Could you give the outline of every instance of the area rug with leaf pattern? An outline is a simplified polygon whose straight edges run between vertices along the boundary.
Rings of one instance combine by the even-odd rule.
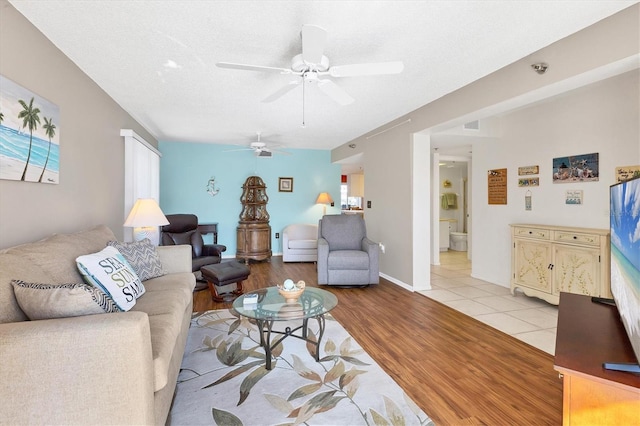
[[[325,314],[326,324],[320,347],[320,362],[314,361],[315,346],[297,338],[287,337],[272,352],[272,370],[266,370],[264,349],[260,345],[260,337],[256,324],[230,310],[215,310],[193,315],[186,348],[173,404],[167,424],[174,426],[185,425],[324,425],[433,425],[430,419],[358,344],[332,316]],[[309,321],[308,337],[315,341],[319,330],[316,321]],[[276,322],[273,330],[283,330],[288,326],[294,329],[302,322]]]

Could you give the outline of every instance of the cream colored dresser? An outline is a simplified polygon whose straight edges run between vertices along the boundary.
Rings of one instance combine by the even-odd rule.
[[[537,297],[553,304],[559,304],[559,292],[564,292],[610,298],[610,239],[609,230],[585,228],[580,228],[527,224],[511,224],[512,236],[511,293],[515,295],[515,289],[519,287],[526,295]]]

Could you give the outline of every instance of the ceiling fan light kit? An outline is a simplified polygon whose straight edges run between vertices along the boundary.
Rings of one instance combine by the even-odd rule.
[[[323,53],[326,45],[327,33],[323,28],[313,25],[303,25],[300,33],[302,44],[302,53],[296,55],[292,58],[290,68],[283,68],[255,65],[222,62],[216,63],[218,67],[231,69],[278,73],[286,75],[294,75],[299,77],[265,98],[262,102],[272,102],[282,97],[301,83],[314,83],[326,95],[340,105],[349,105],[356,100],[332,80],[319,78],[325,76],[336,78],[393,74],[397,74],[403,71],[404,65],[401,61],[330,66],[330,61]]]
[[[224,152],[251,151],[253,151],[256,157],[268,158],[272,157],[274,153],[279,154],[287,155],[291,155],[291,153],[286,151],[276,150],[274,148],[280,147],[280,144],[268,144],[261,140],[261,132],[257,132],[257,140],[250,143],[250,145],[242,148],[236,149],[225,150]]]

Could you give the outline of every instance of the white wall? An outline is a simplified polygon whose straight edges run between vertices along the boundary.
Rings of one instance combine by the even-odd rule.
[[[364,209],[368,228],[373,229],[378,241],[385,241],[388,253],[381,258],[381,273],[417,288],[429,280],[429,243],[424,250],[414,250],[415,241],[430,241],[430,230],[414,225],[419,217],[430,224],[430,210],[424,210],[410,190],[424,186],[424,197],[430,197],[431,184],[429,180],[431,165],[427,159],[419,170],[410,153],[415,135],[421,133],[429,135],[474,120],[486,118],[551,96],[638,68],[640,53],[640,4],[635,5],[549,46],[412,112],[369,132],[373,135],[399,124],[392,130],[369,139],[366,134],[332,150],[332,162],[340,161],[357,154],[364,156],[366,197],[374,201],[374,209]],[[474,268],[483,263],[491,263],[476,273],[504,284],[504,270],[508,270],[508,260],[502,251],[501,257],[488,259],[473,259]],[[473,245],[481,241],[477,231],[484,226],[502,233],[504,221],[484,223],[481,219],[492,219],[478,212],[473,201]],[[542,76],[532,71],[530,64],[544,60],[550,63],[549,71]],[[599,121],[604,133],[616,132],[612,128],[620,125],[618,121]],[[485,156],[493,155],[498,165],[507,163],[510,157],[503,158],[500,152],[490,152],[487,145]],[[472,177],[483,176],[488,167],[475,164],[475,147]],[[473,199],[482,199],[482,186],[473,182]],[[415,264],[427,264],[426,277],[424,270]],[[569,148],[580,141],[567,140]],[[627,159],[638,158],[637,148],[630,148],[637,153]],[[634,122],[637,130],[640,121],[636,115]],[[637,145],[637,138],[632,142],[625,142]],[[568,149],[563,155],[574,152]],[[348,148],[355,143],[356,149]]]
[[[504,286],[509,285],[510,247],[509,223],[531,223],[609,229],[609,186],[615,182],[615,167],[640,164],[640,132],[639,128],[640,106],[640,72],[636,70],[565,94],[558,97],[506,115],[501,118],[502,137],[475,144],[473,148],[474,179],[473,210],[473,276]],[[552,160],[558,156],[599,153],[599,182],[553,184],[552,179]],[[508,183],[508,205],[487,205],[487,170],[507,167]],[[518,187],[518,167],[538,165],[540,169],[540,187]],[[565,205],[565,192],[570,189],[584,190],[584,205]],[[528,189],[532,194],[532,211],[525,211],[524,198]]]

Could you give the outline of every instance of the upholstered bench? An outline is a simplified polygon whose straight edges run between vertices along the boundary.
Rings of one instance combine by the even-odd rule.
[[[250,272],[249,267],[241,263],[234,261],[229,261],[216,264],[208,265],[201,268],[202,277],[207,281],[213,300],[217,302],[226,302],[231,301],[243,293],[243,289],[242,282],[249,276]]]

